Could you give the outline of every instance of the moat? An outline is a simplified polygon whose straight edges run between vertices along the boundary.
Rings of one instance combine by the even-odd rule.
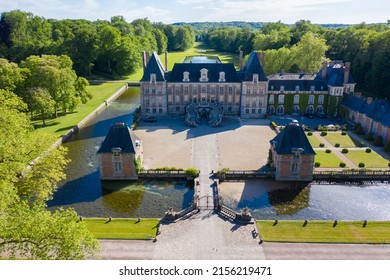
[[[81,216],[98,217],[162,217],[169,206],[177,211],[186,207],[191,203],[193,195],[193,188],[187,187],[185,182],[165,182],[150,181],[133,183],[125,182],[100,182],[96,153],[111,125],[120,122],[131,124],[133,111],[139,106],[139,88],[130,88],[97,116],[75,136],[63,145],[69,149],[68,157],[73,160],[66,169],[67,179],[55,194],[53,200],[48,203],[50,208],[61,207],[73,207]],[[256,219],[301,219],[390,220],[390,184],[356,185],[329,185],[313,184],[302,189],[291,190],[285,183],[271,182],[246,182],[243,186],[222,189],[223,200],[226,205],[236,210],[248,207]]]

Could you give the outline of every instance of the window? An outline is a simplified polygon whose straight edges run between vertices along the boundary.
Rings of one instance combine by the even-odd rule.
[[[317,106],[316,112],[319,113],[323,113],[323,108],[320,104],[320,106]]]
[[[245,113],[248,114],[249,114],[249,109],[245,109]]]
[[[291,169],[291,173],[298,173],[298,163],[294,162],[293,164],[292,162]]]
[[[203,85],[201,87],[201,92],[204,93],[205,93],[207,88],[205,87],[207,86]]]
[[[308,106],[306,110],[306,113],[309,114],[313,114],[314,112],[314,107],[312,106]]]
[[[258,114],[262,114],[262,109],[258,109]]]
[[[295,91],[298,92],[300,91],[300,86],[298,85],[295,86]]]
[[[215,93],[215,85],[211,85],[210,89],[211,91],[211,93]]]
[[[246,93],[248,94],[252,93],[251,92],[250,88],[251,89],[248,85],[246,88]]]
[[[270,95],[269,100],[269,104],[274,104],[274,95]]]
[[[208,70],[204,68],[200,70],[201,74],[200,81],[202,82],[206,82],[208,81],[208,77],[207,76]]]
[[[233,87],[231,86],[228,87],[228,92],[231,93],[233,93]]]
[[[185,71],[187,72],[183,72],[183,82],[188,82],[189,80],[189,72]]]
[[[151,83],[155,83],[156,81],[156,74],[150,74],[150,81]]]
[[[175,92],[179,92],[180,90],[180,85],[175,85]]]
[[[299,106],[293,106],[292,110],[292,114],[295,115],[299,115],[300,111],[300,110]]]
[[[315,86],[310,86],[310,90],[313,94],[315,90]],[[321,88],[322,90],[322,87]]]
[[[272,90],[274,90],[274,86],[272,84],[270,88]]]
[[[219,82],[225,82],[225,72],[219,72]]]
[[[156,93],[156,90],[153,86],[151,89],[151,93],[154,94]]]
[[[280,87],[280,92],[284,92],[284,86],[282,84]]]
[[[309,98],[308,104],[314,104],[314,95],[310,95]]]
[[[161,108],[159,108],[159,113],[163,113],[163,109]]]
[[[254,83],[258,83],[258,78],[259,78],[258,74],[254,74],[253,77],[253,81]]]
[[[224,91],[224,86],[220,86],[220,93],[223,93]]]
[[[147,87],[145,87],[144,92],[145,94],[149,94],[149,88]]]
[[[280,104],[284,104],[284,95],[279,95],[278,98],[278,103]]]
[[[284,107],[282,106],[278,106],[277,110],[277,114],[284,114]]]
[[[232,111],[232,107],[228,107],[228,112],[231,112]]]
[[[156,110],[156,108],[153,108],[152,112],[154,113],[158,112]]]
[[[179,110],[180,112],[180,107],[178,105],[176,108],[177,113]]]
[[[318,102],[318,104],[324,104],[324,95],[319,95]]]
[[[122,163],[120,162],[115,162],[114,164],[115,168],[115,172],[121,172],[122,170]]]
[[[150,105],[150,101],[149,98],[146,98],[145,101],[145,105],[148,106]]]
[[[146,113],[150,113],[150,108],[146,108]]]
[[[299,104],[299,95],[294,95],[294,104]]]
[[[252,109],[252,114],[255,114],[256,113],[256,109]]]
[[[275,110],[274,106],[269,106],[268,109],[268,114],[272,115],[275,114]]]
[[[184,88],[184,92],[187,93],[189,92],[189,88],[188,85],[185,85]]]
[[[114,157],[120,157],[121,153],[121,148],[117,147],[118,148],[113,148],[112,151]]]

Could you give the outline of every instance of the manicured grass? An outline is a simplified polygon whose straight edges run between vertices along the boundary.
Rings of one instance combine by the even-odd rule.
[[[333,221],[308,221],[307,225],[303,228],[303,221],[289,221],[285,220],[279,221],[277,225],[273,226],[274,222],[273,220],[262,220],[257,222],[258,229],[261,236],[264,241],[273,242],[293,242],[316,243],[378,243],[376,244],[390,243],[390,222],[377,222],[369,221],[366,227],[362,226],[363,221],[338,221],[337,226],[333,227]]]
[[[338,168],[340,163],[343,161],[339,158],[333,153],[327,153],[324,151],[315,150],[316,154],[315,158],[315,162],[317,162],[321,163],[320,168],[324,168],[322,167],[329,168]]]
[[[371,151],[371,153],[366,153],[365,150],[349,150],[349,152],[344,156],[348,157],[351,161],[357,165],[361,162],[364,163],[366,168],[387,168],[389,162],[374,151]]]
[[[225,63],[234,63],[236,67],[238,67],[239,61],[239,54],[234,54],[223,52],[217,52],[211,49],[207,49],[205,46],[198,42],[196,42],[192,48],[183,52],[172,52],[168,53],[168,70],[171,71],[175,63],[182,63],[186,56],[196,56],[194,55],[202,56],[200,55],[207,56],[218,56],[221,61]],[[138,81],[142,78],[143,72],[143,68],[139,68],[137,72],[125,78],[131,81]],[[160,54],[159,57],[165,68],[165,54]],[[199,50],[204,50],[207,52],[199,52]]]
[[[352,139],[350,138],[348,134],[346,135],[341,135],[341,132],[328,132],[327,136],[324,136],[334,147],[336,143],[340,143],[340,147],[354,147],[356,146]]]
[[[156,237],[157,228],[159,223],[159,219],[143,218],[138,223],[137,219],[128,219],[114,218],[109,223],[107,218],[86,218],[82,220],[86,223],[88,230],[97,238],[100,239],[122,239],[141,240],[145,240],[152,239]]]
[[[126,83],[120,82],[107,82],[100,85],[92,85],[88,87],[94,97],[85,104],[79,104],[74,112],[70,112],[64,115],[46,121],[46,126],[42,126],[42,121],[38,120],[32,122],[35,128],[35,133],[48,133],[53,134],[59,137],[69,131],[72,127],[76,125],[101,104],[109,97],[122,87]]]
[[[309,141],[313,148],[318,148],[321,142],[314,134],[310,136],[306,134]],[[323,146],[326,147],[326,146],[327,145]]]

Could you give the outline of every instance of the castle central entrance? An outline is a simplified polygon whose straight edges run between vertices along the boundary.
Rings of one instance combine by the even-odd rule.
[[[208,123],[213,127],[217,127],[221,124],[223,115],[223,108],[216,103],[211,103],[203,102],[197,103],[193,102],[186,107],[186,112],[185,121],[186,125],[191,127],[195,127],[202,123],[202,118],[206,118]]]

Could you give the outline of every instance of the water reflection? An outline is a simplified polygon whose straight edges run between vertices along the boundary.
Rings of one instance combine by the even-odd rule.
[[[336,184],[314,184],[298,186],[293,186],[288,183],[277,182],[270,180],[249,180],[245,182],[226,182],[221,185],[221,194],[223,198],[223,203],[235,210],[239,211],[247,206],[251,211],[253,216],[258,219],[296,219],[329,220],[337,219],[342,220],[390,220],[390,185],[386,184],[368,185]]]
[[[61,207],[72,207],[82,216],[105,217],[162,217],[167,209],[171,207],[177,211],[189,206],[193,196],[193,188],[186,186],[186,182],[159,182],[155,181],[143,182],[100,182],[99,169],[96,153],[100,146],[111,125],[120,122],[132,124],[132,114],[139,105],[139,88],[130,88],[94,118],[65,144],[69,151],[67,157],[72,160],[65,170],[68,179],[61,183],[58,191],[54,195],[54,199],[48,202],[49,209]]]

